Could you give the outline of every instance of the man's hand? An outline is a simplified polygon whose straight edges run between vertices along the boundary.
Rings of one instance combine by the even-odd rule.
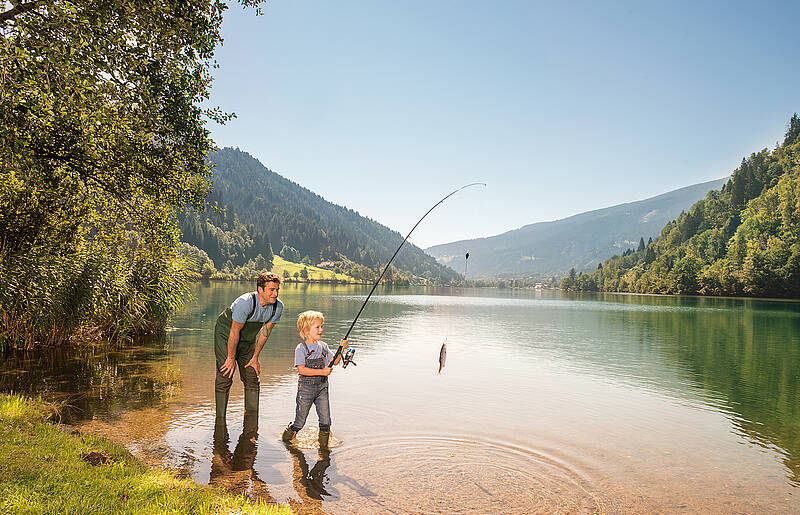
[[[220,371],[223,375],[223,376],[232,378],[236,367],[236,360],[232,357],[228,357],[222,366],[220,367]]]
[[[319,375],[329,376],[333,370],[333,368],[331,367],[326,367],[322,369],[321,370],[321,374]]]
[[[236,355],[240,332],[244,324],[236,321],[232,319],[227,345],[227,357],[224,363],[220,368],[220,372],[226,377],[233,377],[236,366],[235,355]]]
[[[260,364],[256,356],[255,356],[245,365],[245,369],[247,367],[252,367],[255,371],[258,377],[259,375],[260,377]]]

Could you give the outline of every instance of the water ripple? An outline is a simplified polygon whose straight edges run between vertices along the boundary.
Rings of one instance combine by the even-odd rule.
[[[417,513],[522,513],[538,512],[603,513],[605,505],[593,492],[591,479],[576,464],[538,449],[506,442],[464,435],[407,434],[390,437],[366,436],[336,451],[340,472],[354,466],[360,475],[380,484],[387,485],[381,493],[381,506]],[[348,509],[359,511],[357,498],[347,502],[356,504]]]

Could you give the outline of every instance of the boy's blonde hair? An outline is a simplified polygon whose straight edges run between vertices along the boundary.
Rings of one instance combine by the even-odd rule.
[[[306,310],[308,311],[303,312],[298,315],[297,326],[299,333],[301,337],[305,338],[307,332],[310,327],[315,320],[321,320],[324,324],[324,316],[321,312],[310,310]]]

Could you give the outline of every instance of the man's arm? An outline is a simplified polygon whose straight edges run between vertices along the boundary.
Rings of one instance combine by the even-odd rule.
[[[236,367],[235,355],[241,329],[245,325],[234,320],[232,322],[228,340],[227,353],[227,357],[225,362],[220,369],[220,370],[224,376],[232,378]]]
[[[268,322],[262,328],[259,333],[253,356],[249,362],[244,367],[252,366],[258,375],[260,375],[260,364],[258,360],[259,354],[269,337],[273,328],[277,324]],[[266,330],[266,334],[264,334],[265,328]]]

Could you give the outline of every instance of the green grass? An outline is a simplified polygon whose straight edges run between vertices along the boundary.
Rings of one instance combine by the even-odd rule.
[[[243,495],[237,496],[175,476],[168,472],[149,469],[122,447],[102,437],[71,435],[60,430],[48,420],[57,416],[58,410],[50,404],[13,394],[0,394],[0,509],[0,513],[98,513],[121,514],[128,513],[291,514],[289,506],[253,503]],[[93,466],[81,459],[81,453],[97,452],[111,459],[105,464]]]
[[[305,265],[288,261],[277,255],[274,255],[273,264],[271,272],[277,274],[279,277],[284,278],[284,270],[288,271],[290,278],[293,280],[295,271],[299,274],[304,267],[308,269],[308,278],[314,280],[330,280],[345,281],[351,283],[358,283],[362,282],[349,275],[339,273],[309,265]],[[299,280],[302,281],[301,277]]]

